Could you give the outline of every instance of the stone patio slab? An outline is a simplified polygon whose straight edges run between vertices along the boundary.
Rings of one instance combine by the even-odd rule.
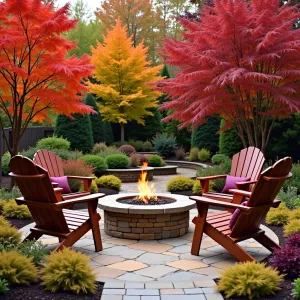
[[[104,266],[109,265],[120,262],[124,261],[126,259],[116,256],[114,256],[101,254],[99,255],[94,257],[91,259],[97,263],[104,265]]]
[[[164,264],[178,260],[178,257],[166,255],[154,253],[144,253],[146,254],[142,254],[139,258],[138,256],[137,261],[139,261],[143,263],[151,263],[151,265],[160,265]]]
[[[108,249],[104,249],[101,253],[107,255],[120,256],[126,259],[134,259],[141,255],[141,254],[145,253],[145,251],[141,251],[131,247],[132,245],[127,246],[129,247],[121,246],[116,246]]]
[[[142,241],[135,244],[129,245],[128,246],[129,248],[139,250],[155,253],[162,253],[170,250],[174,247],[173,246],[162,244],[159,243],[155,241],[154,243],[148,243],[144,241]]]
[[[195,269],[206,268],[208,265],[201,262],[202,261],[184,260],[178,260],[180,261],[176,261],[168,263],[167,264],[167,265],[175,268],[187,271],[190,270]]]
[[[94,274],[95,272],[96,276],[99,276],[107,278],[116,278],[126,273],[126,271],[119,270],[106,267],[101,267],[97,268],[94,268]]]
[[[177,271],[178,270],[172,267],[161,265],[155,265],[135,272],[136,274],[140,275],[157,279],[167,274]]]
[[[107,267],[110,268],[126,271],[130,272],[146,268],[149,266],[145,264],[134,260],[125,260],[125,261],[112,264]]]

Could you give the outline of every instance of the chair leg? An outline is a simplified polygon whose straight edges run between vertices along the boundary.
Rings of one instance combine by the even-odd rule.
[[[263,234],[253,238],[261,244],[270,251],[273,252],[275,248],[276,249],[281,248],[280,246],[271,239],[265,234]]]
[[[208,211],[208,205],[201,204],[197,203],[198,215],[198,216],[193,219],[193,223],[195,224],[195,228],[193,238],[192,246],[191,250],[191,254],[194,255],[198,256],[200,250],[203,233],[207,215]]]
[[[28,241],[34,240],[38,240],[43,234],[36,231],[31,231],[29,235],[23,240],[23,242]]]
[[[88,208],[90,219],[90,221],[92,225],[92,232],[94,241],[95,249],[96,252],[102,251],[103,249],[101,237],[100,228],[99,226],[100,216],[97,212],[97,207],[98,201],[94,201],[96,202],[89,202],[88,204]]]
[[[250,255],[242,248],[237,244],[234,243],[231,239],[215,229],[210,225],[205,226],[205,233],[223,247],[240,261],[242,262],[251,261],[255,261],[255,259]]]
[[[66,238],[62,239],[61,243],[58,246],[55,250],[56,251],[62,250],[62,249],[66,247],[70,247],[75,243],[84,235],[91,229],[90,222],[88,219],[86,222],[85,222],[79,227],[75,230],[68,234]]]

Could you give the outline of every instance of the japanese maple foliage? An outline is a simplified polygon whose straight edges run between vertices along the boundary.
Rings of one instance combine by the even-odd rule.
[[[82,79],[90,75],[92,67],[89,63],[89,56],[84,56],[80,58],[72,57],[67,58],[68,51],[76,46],[61,35],[76,26],[76,21],[68,19],[68,5],[56,10],[52,2],[45,4],[40,0],[8,0],[0,3],[0,126],[3,130],[4,125],[3,120],[8,120],[12,130],[12,145],[6,140],[9,151],[13,155],[17,154],[19,141],[30,121],[41,121],[47,119],[49,112],[55,111],[61,114],[70,115],[74,113],[89,113],[93,110],[81,102],[82,97],[81,93],[87,89],[82,83]]]
[[[300,30],[293,30],[293,25],[296,19],[300,17],[296,6],[284,5],[280,7],[280,0],[251,0],[249,4],[247,0],[216,0],[213,7],[205,6],[200,16],[200,21],[181,19],[181,23],[184,28],[184,40],[166,40],[163,51],[166,63],[176,66],[179,70],[175,78],[165,79],[159,83],[159,89],[170,96],[170,101],[163,104],[162,108],[174,111],[167,119],[175,119],[181,121],[181,128],[190,125],[196,127],[202,124],[209,115],[220,114],[227,122],[225,127],[233,127],[241,138],[244,146],[252,145],[265,150],[271,131],[274,119],[284,116],[289,116],[292,112],[300,112]]]

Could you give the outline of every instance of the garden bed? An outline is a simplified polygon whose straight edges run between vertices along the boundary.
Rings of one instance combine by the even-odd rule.
[[[260,297],[254,299],[259,300],[276,300],[274,299],[283,300],[292,300],[296,299],[292,296],[291,297],[291,292],[293,288],[292,284],[293,280],[288,278],[284,278],[281,283],[280,286],[281,289],[274,295]],[[262,224],[264,225],[271,229],[278,237],[280,245],[283,245],[284,241],[283,228],[283,226],[279,226],[269,225],[265,223]],[[223,296],[225,300],[248,300],[248,298],[244,297],[236,297],[226,298],[224,294],[222,292],[222,296]],[[265,259],[261,262],[265,262],[268,266],[268,260],[270,256]],[[217,279],[216,282],[218,281]]]
[[[113,175],[119,178],[123,183],[126,182],[137,182],[140,176],[141,170],[141,168],[129,168],[125,169],[107,169],[106,171],[106,175]],[[154,168],[150,167],[146,167],[148,168],[144,168],[143,170],[147,171],[147,180],[150,181],[153,179],[154,172]]]
[[[42,300],[40,299],[47,300],[68,300],[70,299],[74,300],[78,299],[83,300],[97,300],[101,299],[102,292],[104,284],[100,282],[96,282],[96,294],[76,294],[68,292],[59,292],[53,293],[49,291],[46,291],[44,287],[38,282],[28,285],[30,286],[15,285],[17,286],[10,286],[10,289],[7,294],[1,294],[1,300],[12,300],[10,299],[19,300]]]

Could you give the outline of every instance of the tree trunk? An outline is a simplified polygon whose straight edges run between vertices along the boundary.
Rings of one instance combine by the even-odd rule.
[[[121,133],[121,145],[123,145],[125,141],[124,125],[124,124],[125,123],[120,123]]]

